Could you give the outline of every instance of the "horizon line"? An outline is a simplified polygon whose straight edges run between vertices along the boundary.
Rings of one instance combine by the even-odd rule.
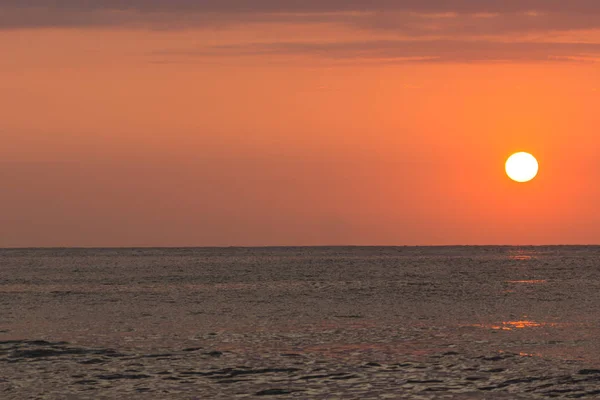
[[[256,245],[258,246],[240,245],[210,246],[35,246],[13,247],[0,247],[0,251],[9,250],[118,250],[173,249],[265,249],[288,248],[437,248],[460,247],[600,247],[600,244],[434,244],[412,245],[307,245]]]

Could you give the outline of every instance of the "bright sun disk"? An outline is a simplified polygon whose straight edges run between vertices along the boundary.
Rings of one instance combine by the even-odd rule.
[[[510,156],[506,162],[505,169],[508,176],[513,180],[521,183],[530,181],[537,175],[539,167],[538,163],[534,156],[526,152],[519,152]]]

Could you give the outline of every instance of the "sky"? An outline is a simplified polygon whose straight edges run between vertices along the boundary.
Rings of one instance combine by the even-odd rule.
[[[306,245],[600,244],[600,162],[596,154],[600,145],[600,3],[596,0],[368,0],[95,0],[0,0],[0,247],[268,246]],[[504,161],[516,151],[528,151],[537,157],[541,170],[532,182],[521,184],[509,180],[504,171]]]

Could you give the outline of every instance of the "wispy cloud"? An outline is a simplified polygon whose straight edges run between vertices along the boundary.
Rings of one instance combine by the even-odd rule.
[[[367,2],[363,0],[290,0],[286,1],[276,0],[150,0],[63,0],[59,1],[49,0],[1,0],[0,7],[7,9],[20,9],[37,7],[62,11],[132,10],[143,12],[205,12],[238,13],[320,12],[355,11],[404,11],[434,13],[456,12],[461,13],[503,13],[536,11],[541,12],[576,13],[600,13],[600,4],[595,0],[504,0],[500,1],[488,0],[371,0]]]
[[[416,19],[465,16],[485,17],[504,16],[503,26],[508,27],[543,23],[555,28],[567,27],[572,28],[599,26],[600,2],[593,0],[505,0],[501,1],[461,0],[372,0],[367,2],[362,0],[251,0],[99,0],[95,1],[75,0],[52,1],[48,0],[0,0],[0,27],[7,28],[23,27],[124,25],[131,24],[142,24],[151,25],[168,23],[175,28],[180,22],[184,25],[192,23],[204,24],[213,20],[222,23],[237,23],[255,19],[274,20],[288,17],[329,20],[352,14],[359,23],[363,15],[375,16],[373,25],[386,27],[398,15],[408,14]]]
[[[460,0],[309,0],[298,1],[266,0],[100,0],[96,1],[76,0],[51,1],[47,0],[0,0],[0,30],[28,28],[71,28],[198,29],[250,28],[255,25],[286,24],[298,26],[319,24],[341,27],[366,35],[363,43],[346,37],[328,37],[321,41],[307,41],[300,33],[294,40],[278,39],[277,31],[273,29],[273,40],[265,43],[240,43],[229,46],[196,48],[170,53],[181,56],[274,55],[304,54],[331,59],[373,59],[386,58],[398,60],[440,61],[551,60],[595,60],[600,41],[600,0],[506,0],[502,1]],[[574,37],[571,32],[596,32],[592,35],[580,34]],[[572,35],[566,40],[559,37],[567,34]],[[391,35],[403,40],[389,40]]]
[[[518,43],[478,41],[432,40],[412,41],[408,40],[372,40],[374,41],[329,43],[293,42],[284,43],[280,42],[221,46],[215,46],[194,51],[166,51],[157,53],[157,55],[186,57],[229,56],[286,56],[305,55],[336,60],[351,60],[355,61],[382,60],[402,62],[462,62],[485,61],[564,61],[571,60],[592,61],[600,58],[600,43],[554,43],[522,42]]]

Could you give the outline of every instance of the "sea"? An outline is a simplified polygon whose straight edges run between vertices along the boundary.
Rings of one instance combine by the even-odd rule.
[[[600,399],[600,246],[558,246],[546,247],[458,246],[454,247],[283,247],[255,248],[23,249],[0,249],[0,399],[7,399],[352,399],[520,399],[579,398]]]

